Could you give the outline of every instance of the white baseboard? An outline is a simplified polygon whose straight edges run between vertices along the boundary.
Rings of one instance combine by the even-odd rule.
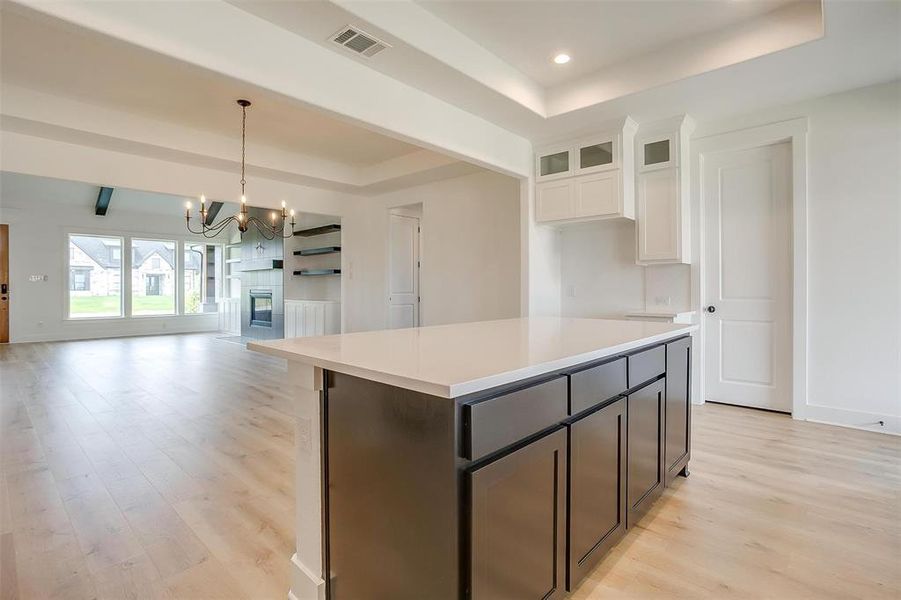
[[[326,590],[325,581],[319,576],[313,573],[302,564],[296,553],[291,557],[292,571],[292,585],[288,595],[289,600],[325,600],[325,594]]]
[[[20,343],[66,341],[173,334],[190,333],[215,332],[219,330],[216,313],[208,313],[203,315],[191,315],[168,317],[146,317],[134,319],[83,321],[66,321],[59,327],[50,328],[44,333],[32,333],[20,335],[13,331],[11,337],[11,343]]]
[[[882,415],[845,409],[807,404],[804,416],[805,420],[815,422],[896,435],[901,435],[901,416]],[[883,421],[883,425],[879,425],[879,421]]]

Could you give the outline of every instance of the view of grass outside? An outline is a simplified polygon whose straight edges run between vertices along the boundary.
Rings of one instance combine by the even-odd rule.
[[[70,315],[75,316],[87,317],[96,316],[118,316],[120,312],[120,296],[94,296],[70,297]],[[134,296],[132,302],[132,309],[134,314],[165,314],[171,312],[175,297],[169,296]]]

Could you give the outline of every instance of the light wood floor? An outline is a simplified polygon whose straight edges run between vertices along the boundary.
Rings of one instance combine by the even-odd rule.
[[[2,600],[57,598],[286,598],[293,541],[293,426],[290,403],[282,387],[284,364],[204,334],[0,347],[0,426],[3,465],[0,474],[0,587]],[[792,421],[780,415],[708,404],[695,410],[692,475],[677,483],[576,592],[573,598],[900,598],[901,589],[901,438]]]

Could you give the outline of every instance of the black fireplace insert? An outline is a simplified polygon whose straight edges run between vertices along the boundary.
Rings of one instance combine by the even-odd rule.
[[[250,299],[250,325],[258,327],[272,327],[272,314],[273,310],[272,299],[272,290],[256,290],[252,289],[249,291]]]

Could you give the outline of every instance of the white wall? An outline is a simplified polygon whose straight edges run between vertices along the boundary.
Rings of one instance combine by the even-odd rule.
[[[808,399],[807,418],[879,430],[874,421],[886,420],[886,429],[901,431],[901,82],[895,81],[717,122],[699,124],[695,138],[805,116],[809,117],[808,150],[808,349]]]
[[[678,312],[690,310],[691,300],[690,265],[664,265],[642,266],[636,264],[636,240],[635,221],[619,220],[591,222],[559,228],[561,273],[561,315],[571,317],[600,318],[623,318],[626,313],[638,311],[663,312]]]
[[[115,336],[217,330],[219,317],[215,314],[100,320],[66,320],[68,243],[66,234],[74,232],[121,235],[130,234],[167,237],[178,240],[193,239],[186,235],[182,218],[183,208],[179,199],[123,190],[114,193],[108,216],[96,217],[93,210],[99,188],[88,184],[7,173],[0,175],[0,221],[10,224],[10,338],[12,342],[76,339]],[[159,210],[161,202],[171,204],[171,216]],[[47,281],[29,281],[30,275],[47,275]]]
[[[422,204],[422,223],[421,324],[426,325],[514,317],[520,315],[520,187],[517,179],[485,171],[479,173],[405,189],[361,200],[358,210],[343,219],[344,248],[345,320],[348,331],[385,328],[386,324],[387,238],[389,208],[418,203]]]

